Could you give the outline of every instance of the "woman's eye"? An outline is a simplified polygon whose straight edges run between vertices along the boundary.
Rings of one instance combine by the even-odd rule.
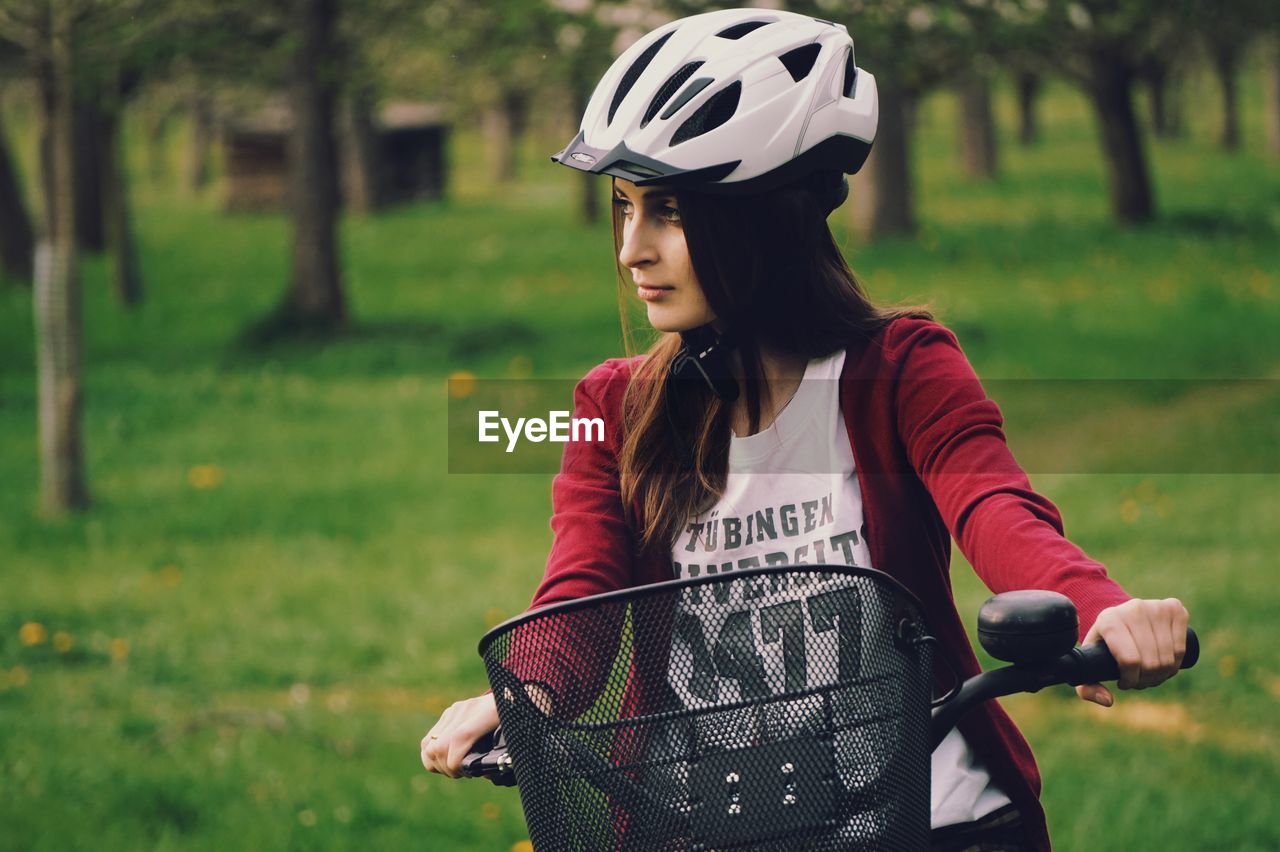
[[[620,208],[624,216],[629,216],[631,212],[631,203],[623,197],[613,196],[613,206]]]
[[[658,213],[663,220],[673,224],[679,224],[681,220],[679,211],[675,207],[665,206]]]

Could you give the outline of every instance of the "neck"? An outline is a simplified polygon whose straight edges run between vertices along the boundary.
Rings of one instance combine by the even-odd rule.
[[[803,356],[791,354],[781,354],[762,349],[760,355],[765,385],[762,391],[759,429],[763,430],[771,425],[777,414],[791,399],[803,378],[808,362]],[[732,419],[734,432],[739,435],[748,434],[749,426],[745,396],[741,396],[734,404]],[[732,362],[735,376],[741,387],[744,381],[744,372],[739,353],[735,352]]]

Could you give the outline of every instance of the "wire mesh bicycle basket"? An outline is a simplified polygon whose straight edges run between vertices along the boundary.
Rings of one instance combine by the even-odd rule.
[[[532,842],[536,850],[920,850],[929,844],[929,790],[930,646],[918,604],[902,586],[881,572],[844,566],[797,565],[735,571],[609,593],[536,610],[500,625],[480,643],[510,752]]]

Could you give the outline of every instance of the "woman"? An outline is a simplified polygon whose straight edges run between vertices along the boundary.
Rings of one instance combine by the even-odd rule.
[[[1152,687],[1176,673],[1185,649],[1186,610],[1178,600],[1134,600],[1064,536],[1057,509],[1034,491],[1006,447],[1000,418],[951,334],[921,311],[880,309],[867,300],[824,221],[848,194],[844,174],[856,172],[869,152],[877,116],[875,79],[853,63],[852,41],[843,27],[799,15],[765,10],[726,10],[675,21],[645,36],[614,63],[593,94],[578,137],[554,158],[568,166],[613,177],[617,263],[628,271],[653,327],[664,334],[644,357],[608,360],[588,374],[574,394],[578,416],[603,416],[611,435],[603,444],[570,443],[553,489],[555,541],[534,607],[650,581],[763,564],[841,562],[877,568],[899,579],[921,600],[929,623],[966,678],[980,670],[951,597],[948,575],[951,536],[993,592],[1036,587],[1064,592],[1078,606],[1083,642],[1105,640],[1121,666],[1120,689]],[[931,819],[937,849],[1048,849],[1038,774],[1028,746],[1004,711],[991,702],[962,722],[932,755]],[[499,722],[491,695],[455,703],[422,740],[422,760],[429,770],[455,776],[470,746]],[[814,506],[792,541],[743,532],[742,520],[762,516],[766,506]],[[1110,707],[1112,693],[1097,683],[1076,688],[1081,698]]]

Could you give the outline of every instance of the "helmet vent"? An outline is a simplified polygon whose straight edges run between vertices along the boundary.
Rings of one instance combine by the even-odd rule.
[[[641,128],[645,127],[654,117],[658,112],[703,63],[702,61],[695,61],[685,65],[669,78],[658,91],[649,105],[640,124]]]
[[[806,77],[812,69],[817,57],[821,51],[821,44],[813,43],[792,50],[779,56],[779,60],[787,69],[794,81],[798,82]]]
[[[734,115],[739,103],[742,86],[741,81],[736,81],[713,95],[677,129],[672,138],[671,145],[675,145],[704,134],[724,124]]]
[[[762,21],[751,21],[735,24],[716,34],[718,37],[733,40],[737,40],[759,28],[773,22],[768,20]]]
[[[607,117],[607,123],[611,124],[619,105],[633,87],[635,83],[670,37],[675,33],[674,29],[658,39],[646,49],[625,72],[613,97]]]
[[[848,51],[846,55],[843,90],[844,97],[853,97],[856,81],[856,71],[852,51]]]

